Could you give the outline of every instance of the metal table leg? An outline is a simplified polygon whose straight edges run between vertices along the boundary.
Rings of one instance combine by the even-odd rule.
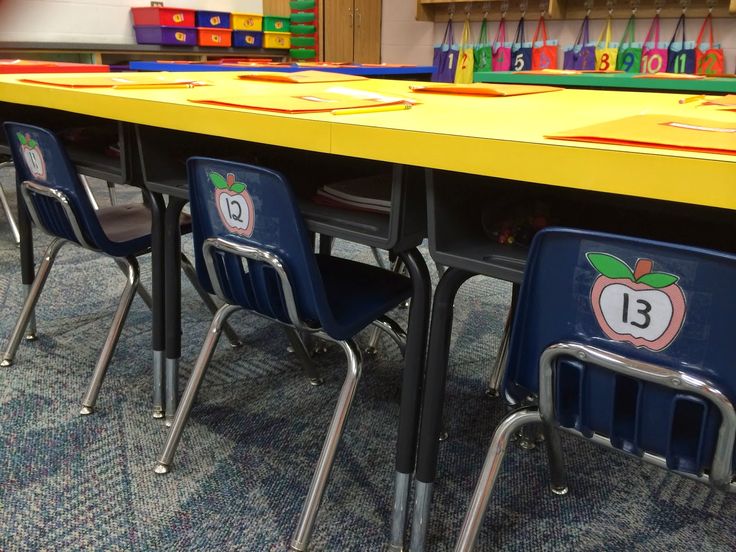
[[[443,406],[452,326],[454,299],[461,285],[475,274],[459,269],[450,267],[444,273],[435,291],[429,342],[426,379],[423,395],[417,458],[415,498],[410,547],[410,552],[420,552],[424,550],[429,518],[433,486],[435,479],[440,436],[442,429]]]
[[[390,545],[392,550],[397,551],[403,550],[409,489],[416,456],[416,447],[421,397],[421,385],[424,374],[425,356],[431,299],[431,280],[427,266],[420,252],[415,248],[399,254],[408,270],[412,281],[412,298],[410,306],[404,367],[401,392],[400,412],[397,445],[395,491]]]

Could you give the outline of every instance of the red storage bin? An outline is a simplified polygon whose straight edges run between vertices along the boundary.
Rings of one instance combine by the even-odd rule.
[[[170,26],[195,27],[195,10],[178,8],[150,7],[132,7],[131,11],[133,15],[134,25],[139,26]]]
[[[197,34],[198,38],[197,42],[199,46],[222,47],[230,47],[232,42],[232,32],[230,29],[208,28],[197,28]]]

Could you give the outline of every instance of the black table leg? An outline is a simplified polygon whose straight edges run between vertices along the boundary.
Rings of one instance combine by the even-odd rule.
[[[21,184],[16,175],[17,211],[17,222],[20,241],[19,246],[21,270],[21,280],[26,296],[29,294],[35,275],[35,265],[33,245],[32,222],[21,193]],[[32,340],[36,339],[36,327],[35,310],[29,321],[26,332],[26,340]]]
[[[165,309],[165,347],[166,351],[165,368],[165,412],[167,420],[173,419],[176,411],[178,398],[178,371],[181,354],[181,244],[180,219],[182,208],[188,203],[185,199],[169,196],[169,202],[165,210],[164,223],[165,244],[164,251]]]
[[[448,268],[441,278],[435,291],[430,332],[425,388],[423,393],[416,472],[415,498],[410,547],[411,552],[423,552],[427,532],[432,494],[436,471],[440,434],[442,430],[442,419],[448,361],[452,327],[454,299],[461,285],[475,274],[456,268]]]
[[[411,277],[413,290],[408,322],[404,369],[402,381],[399,423],[397,443],[395,492],[391,534],[391,549],[398,551],[403,550],[408,497],[415,460],[422,378],[424,378],[425,356],[431,297],[431,280],[427,266],[420,252],[415,248],[399,254]]]
[[[164,371],[166,347],[165,320],[165,276],[164,272],[165,262],[165,243],[164,234],[166,206],[164,198],[161,194],[144,191],[144,197],[147,197],[152,212],[152,225],[151,234],[152,238],[151,253],[152,279],[152,339],[153,361],[153,418],[163,418],[165,414],[164,377]]]

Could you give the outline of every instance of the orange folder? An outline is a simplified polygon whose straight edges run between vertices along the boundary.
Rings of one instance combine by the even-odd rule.
[[[736,106],[736,94],[729,94],[722,96],[713,96],[706,98],[702,105],[732,106]]]
[[[712,120],[663,115],[638,115],[547,135],[546,138],[562,140],[661,148],[713,153],[736,155],[736,123],[728,124]]]
[[[114,74],[107,76],[62,77],[42,76],[20,79],[23,82],[71,88],[143,88],[149,86],[153,88],[168,87],[182,87],[195,86],[209,83],[187,79],[178,78],[174,76],[139,73],[130,75]]]
[[[319,91],[312,94],[296,95],[276,95],[272,94],[231,96],[189,100],[198,103],[239,108],[291,114],[329,112],[337,110],[375,107],[406,104],[406,100],[399,98],[392,98],[387,100],[358,98],[336,93]]]
[[[497,97],[502,96],[510,96],[550,92],[563,90],[563,88],[547,86],[515,84],[497,84],[483,83],[461,84],[435,83],[437,84],[419,85],[410,86],[410,89],[415,92],[423,92],[451,94],[491,96]]]
[[[311,70],[293,72],[257,71],[247,72],[237,75],[239,79],[277,82],[296,83],[313,83],[336,82],[361,80],[365,80],[365,77],[345,74]]]

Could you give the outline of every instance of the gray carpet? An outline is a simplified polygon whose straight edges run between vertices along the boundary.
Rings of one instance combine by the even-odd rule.
[[[279,328],[257,317],[236,314],[232,321],[247,345],[238,351],[220,343],[184,434],[172,473],[163,477],[153,473],[154,460],[164,443],[166,428],[151,417],[150,312],[136,298],[93,416],[79,417],[79,404],[105,336],[124,281],[111,261],[69,246],[61,254],[37,309],[40,340],[21,344],[14,366],[0,371],[0,550],[284,550],[295,526],[344,373],[343,354],[334,346],[317,358],[327,381],[318,389],[308,385]],[[476,550],[736,550],[736,499],[703,486],[573,438],[564,438],[571,493],[559,498],[546,491],[547,469],[543,450],[524,451],[513,445],[498,481]],[[462,289],[457,299],[445,422],[451,438],[443,444],[428,543],[432,551],[452,550],[493,429],[505,411],[502,403],[484,396],[484,381],[496,350],[510,291],[509,285],[477,277]],[[396,348],[383,337],[377,357],[366,356],[363,376],[316,526],[313,551],[385,551],[389,533],[401,360]],[[17,251],[4,218],[0,213],[0,343],[4,344],[22,304]],[[211,318],[188,283],[183,284],[183,378],[187,377]],[[371,262],[370,250],[338,241],[336,253]],[[3,171],[0,177],[12,197],[12,171]],[[142,259],[143,282],[150,282],[150,264]],[[95,189],[102,205],[108,203],[99,182]],[[37,258],[49,240],[37,237]],[[369,333],[363,331],[358,340],[365,345]]]

